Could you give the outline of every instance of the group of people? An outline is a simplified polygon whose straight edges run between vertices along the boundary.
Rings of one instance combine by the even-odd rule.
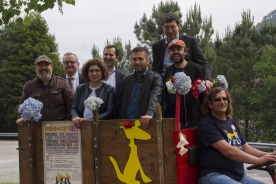
[[[140,119],[142,127],[146,129],[150,126],[150,121],[155,115],[155,108],[157,103],[162,104],[164,118],[174,118],[176,101],[174,94],[169,93],[165,83],[178,72],[183,72],[190,77],[193,84],[197,79],[204,81],[209,90],[207,94],[201,93],[197,99],[189,92],[185,95],[181,95],[180,106],[180,118],[181,128],[198,127],[197,144],[201,151],[199,171],[200,171],[199,182],[203,184],[222,183],[252,183],[259,184],[260,182],[244,174],[243,163],[256,164],[263,164],[268,161],[276,161],[275,155],[260,151],[249,146],[244,139],[238,126],[231,117],[232,108],[230,95],[225,89],[218,87],[212,88],[211,68],[194,37],[178,33],[180,29],[179,19],[176,14],[166,13],[163,19],[162,28],[166,37],[152,45],[152,70],[148,70],[149,60],[149,53],[145,47],[135,47],[131,52],[130,59],[134,72],[127,75],[116,69],[115,65],[119,58],[119,52],[116,46],[112,45],[106,46],[103,51],[103,61],[97,58],[88,60],[82,67],[82,72],[78,74],[79,63],[77,55],[71,52],[65,53],[62,59],[62,64],[65,74],[61,76],[54,76],[52,73],[54,66],[50,58],[44,55],[38,57],[33,64],[37,77],[25,83],[20,101],[22,104],[29,96],[43,102],[42,117],[41,121],[72,120],[77,127],[81,127],[81,121],[93,118],[93,113],[84,106],[84,101],[91,95],[102,99],[104,103],[99,108],[99,119]],[[19,117],[16,123],[20,126],[24,126],[24,120]]]

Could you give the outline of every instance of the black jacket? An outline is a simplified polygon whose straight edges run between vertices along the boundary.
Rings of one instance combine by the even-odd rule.
[[[195,38],[191,36],[179,34],[179,39],[184,41],[186,45],[186,48],[190,49],[189,50],[189,59],[195,63],[196,63],[202,66],[205,70],[205,80],[210,79],[208,80],[212,81],[211,72],[211,68],[209,64],[201,50]],[[166,45],[166,38],[163,39],[157,42],[152,45],[152,55],[153,57],[152,70],[162,74],[163,68],[164,57]]]
[[[111,119],[113,114],[113,108],[115,97],[115,95],[114,88],[108,84],[102,83],[102,86],[95,91],[97,97],[102,99],[104,103],[99,107],[99,119]],[[74,98],[71,110],[71,115],[72,119],[76,117],[83,117],[85,107],[84,106],[84,102],[90,95],[92,91],[89,87],[89,83],[85,83],[80,85],[76,88],[76,92]]]
[[[191,90],[184,96],[184,98],[185,120],[188,125],[188,126],[197,124],[200,122],[201,118],[201,105],[203,101],[205,95],[203,93],[199,94],[198,98],[193,97]],[[204,70],[201,66],[190,61],[184,68],[183,71],[187,76],[190,76],[192,83],[192,84],[199,78],[204,81]],[[167,88],[165,84],[169,79],[172,75],[175,65],[172,65],[167,68],[165,73],[164,76],[164,98],[163,107],[164,113],[166,110],[166,100]],[[182,108],[184,107],[179,107]]]
[[[114,118],[117,117],[117,110],[118,100],[120,92],[120,91],[122,80],[125,75],[124,73],[117,69],[115,69],[116,86],[115,93],[114,108],[114,114],[113,116]]]
[[[154,117],[155,113],[156,103],[160,103],[161,101],[163,85],[162,83],[162,79],[161,75],[155,72],[151,71],[148,70],[144,77],[141,78],[140,101],[139,108],[140,116],[149,115]],[[126,76],[123,79],[121,86],[118,104],[118,118],[122,119],[126,119],[127,117],[127,109],[129,100],[135,80],[135,78],[134,74],[130,74]]]

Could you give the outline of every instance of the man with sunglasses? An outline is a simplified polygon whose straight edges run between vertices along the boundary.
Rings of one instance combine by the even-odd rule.
[[[65,53],[62,59],[62,66],[65,72],[65,74],[61,75],[61,77],[66,79],[70,86],[71,86],[73,94],[75,93],[76,89],[76,87],[80,84],[84,83],[84,82],[81,77],[81,74],[78,73],[78,69],[80,64],[79,64],[77,55],[71,52],[66,52],[68,53]]]
[[[241,183],[245,184],[249,183],[256,184],[262,184],[264,183],[249,177],[244,173],[244,167],[243,163],[262,165],[269,161],[276,161],[275,151],[271,154],[260,151],[248,145],[235,121],[231,118],[232,108],[230,94],[223,88],[219,87],[215,87],[207,94],[202,107],[202,115],[204,118],[199,124],[197,131],[197,144],[200,149],[199,179],[199,184],[218,184],[216,183],[231,184]]]
[[[173,64],[172,60],[169,58],[168,49],[168,44],[174,40],[176,41],[179,40],[183,40],[187,46],[185,47],[189,49],[188,53],[191,61],[196,63],[202,66],[205,70],[205,74],[206,84],[208,88],[212,88],[212,82],[209,82],[212,80],[211,73],[211,69],[209,64],[201,50],[195,38],[191,36],[179,34],[180,25],[178,16],[172,13],[168,13],[164,15],[163,20],[162,27],[163,31],[166,36],[167,37],[157,42],[152,45],[152,55],[153,57],[152,70],[164,75],[165,72],[167,67]]]

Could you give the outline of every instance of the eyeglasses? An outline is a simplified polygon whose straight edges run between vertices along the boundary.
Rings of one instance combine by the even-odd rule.
[[[227,97],[224,97],[220,98],[216,98],[212,101],[219,102],[221,102],[221,100],[224,101],[228,101],[228,98]]]
[[[79,62],[75,61],[64,61],[63,64],[68,65],[70,64],[73,65]]]
[[[92,69],[88,71],[90,72],[88,73],[94,73],[98,74],[102,71],[99,69],[94,69],[96,70]]]
[[[162,26],[166,29],[164,30],[170,30],[168,29],[175,30],[178,26],[179,25],[174,25],[172,26]]]

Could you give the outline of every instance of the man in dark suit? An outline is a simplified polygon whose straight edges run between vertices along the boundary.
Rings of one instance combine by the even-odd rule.
[[[119,52],[118,48],[114,45],[109,45],[105,47],[103,53],[103,60],[105,64],[107,67],[109,73],[109,77],[107,81],[104,81],[108,84],[114,87],[116,98],[115,97],[114,112],[114,117],[118,116],[117,115],[117,104],[122,80],[125,75],[124,73],[119,70],[115,68],[116,62],[118,61],[119,57]]]
[[[183,40],[186,45],[186,47],[189,51],[188,52],[190,60],[191,61],[196,63],[200,65],[205,69],[205,73],[206,85],[208,88],[212,88],[211,75],[211,69],[209,64],[201,50],[195,38],[191,36],[179,34],[180,25],[179,23],[179,19],[176,15],[171,13],[168,13],[164,15],[162,26],[163,31],[166,36],[167,37],[163,39],[159,41],[158,41],[152,45],[152,49],[153,59],[152,70],[164,75],[165,72],[167,67],[173,64],[174,64],[171,60],[169,56],[168,49],[168,44],[173,41],[174,43],[178,40]]]
[[[65,53],[62,59],[62,66],[64,70],[66,73],[60,76],[66,79],[70,85],[72,89],[73,94],[75,93],[76,89],[76,87],[80,84],[84,83],[84,82],[81,77],[81,76],[78,72],[79,64],[77,55],[73,53],[69,52]]]

